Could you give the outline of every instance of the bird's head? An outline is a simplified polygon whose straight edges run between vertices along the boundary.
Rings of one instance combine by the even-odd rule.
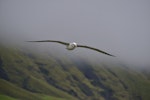
[[[77,47],[77,43],[73,42],[71,44],[70,42],[66,49],[71,50],[75,49]]]

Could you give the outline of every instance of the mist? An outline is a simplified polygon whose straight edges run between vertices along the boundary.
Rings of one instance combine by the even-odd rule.
[[[6,44],[17,43],[21,45],[30,45],[23,41],[38,40],[48,40],[46,39],[55,40],[59,40],[67,42],[76,42],[80,44],[88,45],[105,51],[116,56],[116,59],[129,63],[135,64],[144,67],[150,65],[150,17],[150,0],[126,0],[122,1],[118,0],[85,0],[23,0],[25,1],[19,0],[0,0],[0,42],[5,42]],[[99,54],[95,52],[84,49],[77,49],[68,53],[72,54],[73,53],[77,55],[90,55],[89,57],[99,56],[98,58],[104,57],[104,54]],[[60,48],[58,49],[62,50],[66,49],[63,46],[51,44],[43,44],[50,47],[47,49],[56,48],[54,49]],[[43,46],[35,45],[39,48]],[[66,54],[66,50],[64,54]]]

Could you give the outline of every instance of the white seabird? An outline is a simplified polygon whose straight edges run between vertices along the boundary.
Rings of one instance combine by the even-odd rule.
[[[62,42],[63,41],[50,40],[42,40],[40,41],[26,41],[29,42],[53,42],[62,44],[67,46],[67,48],[65,49],[72,50],[73,50],[77,47],[79,47],[91,49],[104,54],[115,57],[115,56],[103,51],[96,48],[91,47],[84,45],[78,45],[78,44],[74,42],[70,43]]]

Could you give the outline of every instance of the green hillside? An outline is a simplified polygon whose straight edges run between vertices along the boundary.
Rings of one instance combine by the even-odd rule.
[[[150,100],[150,85],[149,74],[144,74],[144,72],[137,71],[123,65],[122,64],[94,63],[89,62],[85,59],[76,60],[72,60],[68,57],[64,55],[63,57],[56,57],[51,54],[43,54],[47,57],[43,57],[42,54],[39,54],[28,51],[26,51],[19,49],[1,47],[0,50],[0,100]]]

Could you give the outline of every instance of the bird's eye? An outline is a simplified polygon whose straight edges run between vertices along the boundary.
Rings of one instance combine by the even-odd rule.
[[[74,47],[76,45],[72,44],[71,47]]]

